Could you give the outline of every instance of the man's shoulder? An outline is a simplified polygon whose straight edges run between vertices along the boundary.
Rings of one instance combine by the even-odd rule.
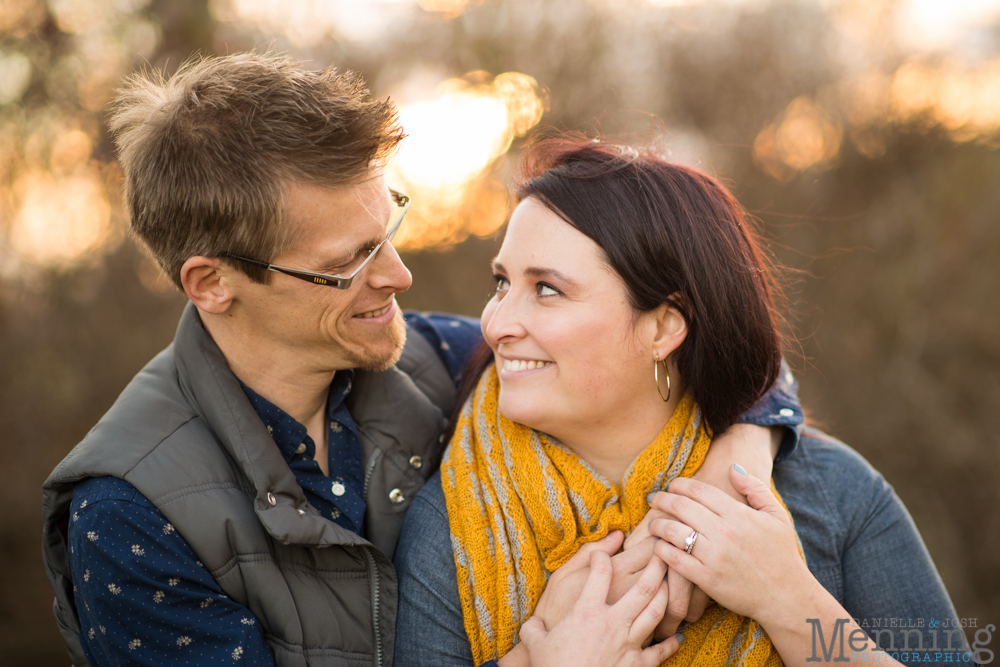
[[[797,451],[790,456],[788,461],[791,466],[824,475],[832,483],[849,483],[851,479],[870,481],[881,476],[861,454],[845,443],[813,427],[806,426],[801,429],[799,446],[803,451]]]
[[[171,346],[152,359],[129,383],[108,411],[56,468],[46,483],[47,487],[61,478],[68,477],[67,481],[74,482],[82,478],[107,476],[122,477],[158,446],[181,430],[204,430],[209,438],[210,433],[186,398],[179,382]]]
[[[120,478],[105,476],[88,478],[77,484],[74,488],[72,511],[77,512],[81,510],[90,509],[98,505],[133,505],[154,508],[156,507],[130,483]]]

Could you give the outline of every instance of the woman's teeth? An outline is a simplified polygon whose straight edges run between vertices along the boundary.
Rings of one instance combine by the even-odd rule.
[[[547,361],[528,361],[522,360],[504,359],[503,370],[516,372],[519,371],[530,370],[543,367],[551,363]]]
[[[391,304],[381,309],[372,311],[364,312],[356,317],[364,318],[368,318],[377,317],[384,314],[388,311],[391,306]]]

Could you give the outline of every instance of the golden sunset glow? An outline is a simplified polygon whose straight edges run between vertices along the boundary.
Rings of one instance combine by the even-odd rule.
[[[417,0],[420,7],[425,11],[439,14],[448,18],[457,16],[461,14],[469,3],[469,0]]]
[[[832,165],[842,146],[844,133],[858,152],[871,159],[885,154],[887,137],[891,128],[925,131],[940,126],[955,143],[977,142],[995,146],[1000,140],[1000,57],[970,66],[963,66],[954,61],[922,57],[910,60],[889,74],[874,71],[836,84],[822,91],[823,104],[810,97],[800,97],[790,103],[780,118],[760,131],[754,142],[753,155],[756,164],[776,179],[784,181],[807,169],[823,169]]]
[[[462,240],[470,234],[485,236],[493,234],[506,216],[506,196],[502,183],[485,176],[498,159],[507,152],[514,137],[523,135],[539,122],[546,104],[536,81],[525,74],[510,72],[491,78],[486,72],[473,72],[460,79],[450,79],[441,84],[438,95],[431,99],[400,106],[400,121],[407,135],[388,170],[390,179],[414,199],[406,225],[402,226],[395,241],[396,246],[408,249],[446,245]]]
[[[893,118],[899,122],[942,125],[954,140],[961,142],[977,140],[989,143],[995,140],[1000,132],[1000,57],[974,67],[963,68],[950,61],[937,64],[930,64],[915,60],[900,67],[892,78],[890,86],[891,112]]]
[[[58,178],[49,172],[31,171],[22,175],[15,185],[15,194],[20,200],[20,207],[14,221],[10,242],[14,251],[28,261],[48,265],[72,263],[105,241],[110,229],[110,210],[103,183],[95,173],[88,171]]]
[[[821,169],[827,167],[839,152],[842,139],[842,131],[840,125],[834,121],[810,98],[805,96],[794,99],[787,107],[781,119],[760,132],[754,142],[753,153],[755,162],[778,180],[785,180],[796,172],[812,168]]]

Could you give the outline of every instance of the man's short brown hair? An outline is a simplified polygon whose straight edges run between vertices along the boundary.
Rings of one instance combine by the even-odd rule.
[[[158,74],[131,76],[115,102],[111,124],[125,178],[125,189],[131,229],[179,288],[182,263],[192,256],[218,257],[226,253],[268,261],[288,247],[291,240],[283,223],[283,187],[294,182],[333,187],[346,185],[366,177],[371,167],[389,157],[403,136],[391,101],[372,99],[360,75],[331,68],[308,72],[290,58],[267,53],[244,53],[226,56],[198,58],[188,61],[169,80]],[[238,267],[256,282],[268,282],[268,271],[240,262]]]

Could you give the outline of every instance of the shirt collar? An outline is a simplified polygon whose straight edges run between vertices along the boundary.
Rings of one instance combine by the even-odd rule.
[[[289,463],[295,455],[302,453],[299,448],[307,438],[307,428],[280,408],[272,403],[239,380],[241,386],[248,399],[270,434],[285,460]],[[328,419],[338,410],[353,388],[354,369],[336,371],[330,386],[328,402]]]

